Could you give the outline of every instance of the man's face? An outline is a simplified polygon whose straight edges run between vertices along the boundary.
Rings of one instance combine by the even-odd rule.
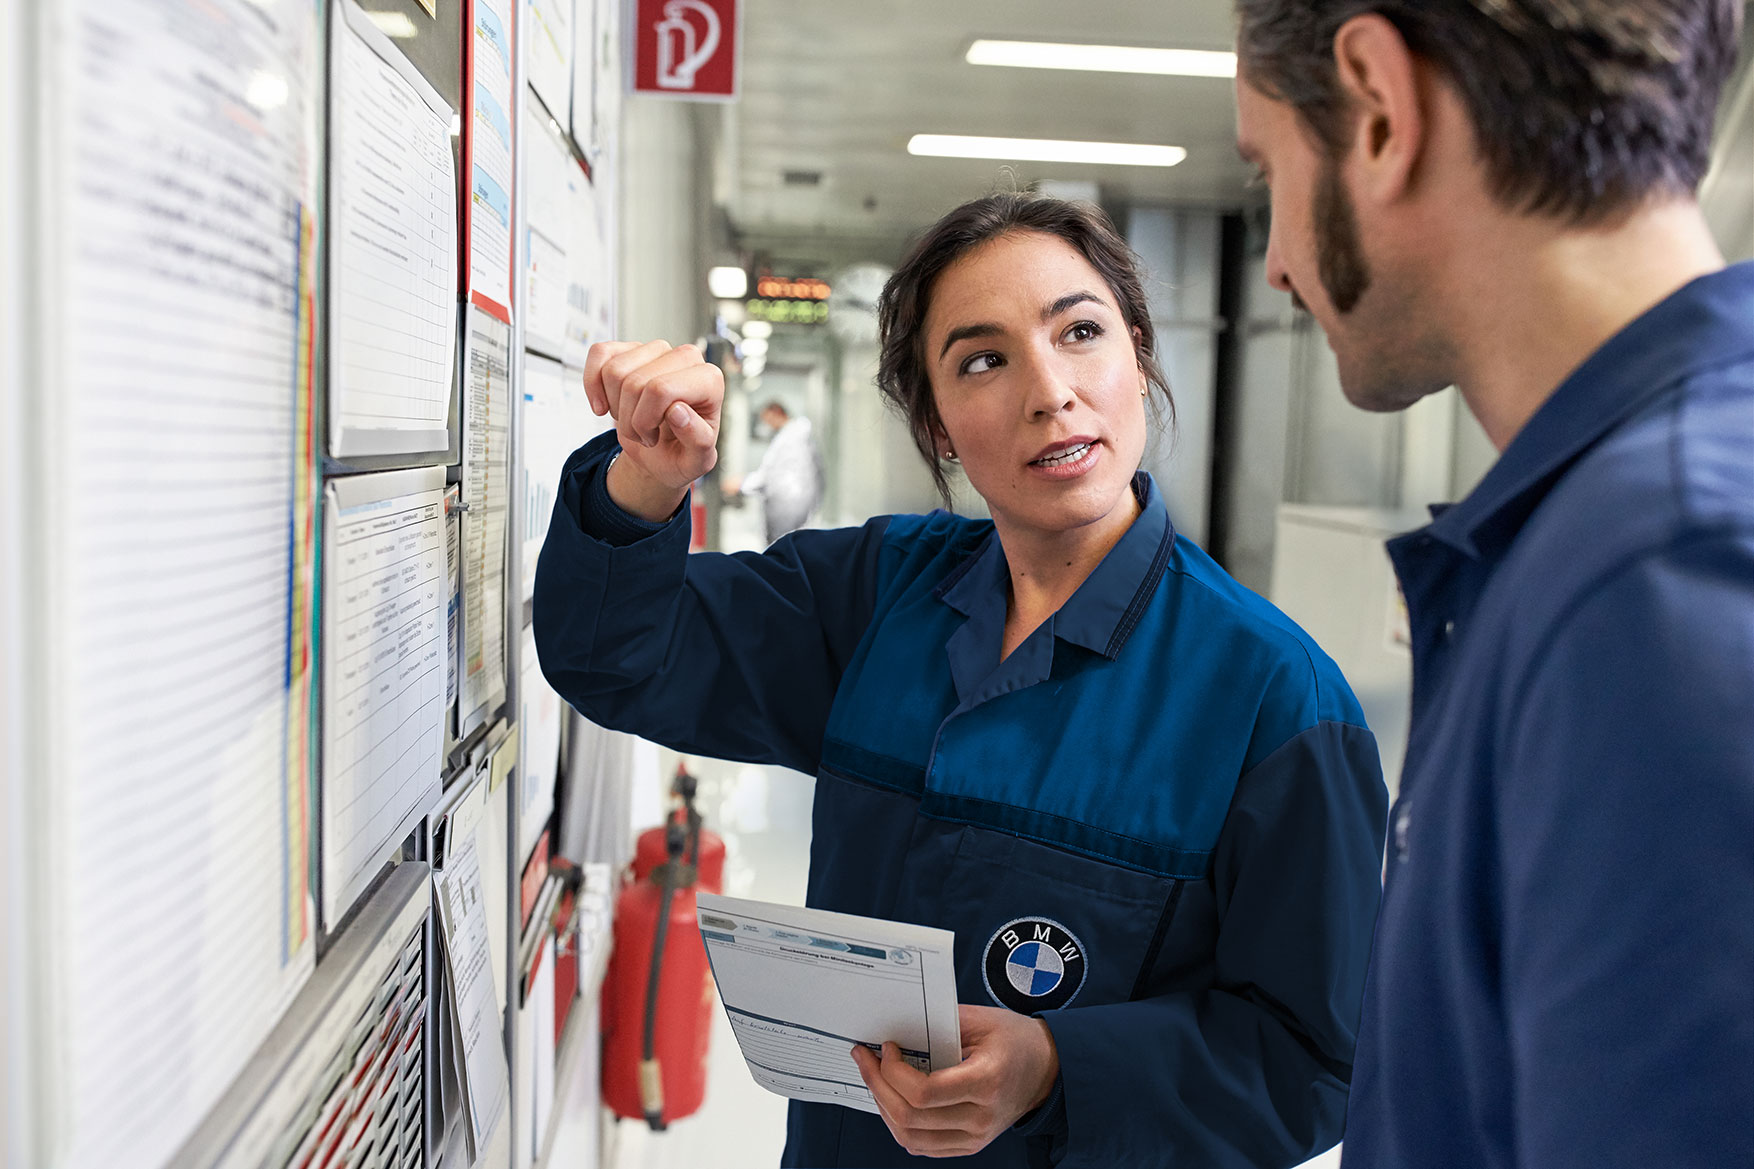
[[[1267,279],[1317,318],[1336,356],[1342,388],[1353,405],[1372,411],[1399,410],[1447,384],[1449,378],[1426,369],[1412,299],[1398,293],[1395,281],[1385,280],[1367,255],[1358,212],[1342,171],[1341,159],[1328,154],[1303,127],[1294,108],[1258,90],[1239,74],[1237,84],[1239,152],[1257,167],[1271,194],[1271,225],[1267,255]]]

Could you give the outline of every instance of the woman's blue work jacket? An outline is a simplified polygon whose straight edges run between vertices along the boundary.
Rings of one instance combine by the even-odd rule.
[[[959,1001],[1025,1010],[1046,1020],[1058,1049],[1061,1076],[1046,1104],[964,1163],[973,1166],[1291,1166],[1339,1141],[1379,886],[1386,799],[1375,743],[1339,670],[1298,627],[1174,532],[1153,481],[1137,477],[1143,513],[1064,607],[1001,662],[1009,571],[991,523],[941,514],[877,518],[856,529],[795,532],[762,554],[688,554],[687,508],[667,525],[643,525],[612,506],[603,483],[616,438],[607,433],[570,456],[535,581],[534,623],[541,664],[553,687],[588,718],[690,753],[789,767],[817,776],[808,896],[810,906],[953,929]],[[877,1116],[835,1105],[791,1102],[784,1165],[913,1165]],[[1056,949],[1052,958],[1026,943],[1040,934]]]

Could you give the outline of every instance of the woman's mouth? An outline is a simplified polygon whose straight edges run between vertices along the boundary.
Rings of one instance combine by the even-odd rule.
[[[1100,444],[1098,440],[1084,440],[1029,462],[1028,466],[1048,478],[1065,479],[1081,476],[1094,466],[1097,460]]]

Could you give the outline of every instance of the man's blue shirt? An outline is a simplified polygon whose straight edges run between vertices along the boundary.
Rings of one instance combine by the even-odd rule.
[[[1754,264],[1696,279],[1616,335],[1561,385],[1469,498],[1389,546],[1408,601],[1414,648],[1413,725],[1400,797],[1391,815],[1386,893],[1377,930],[1346,1132],[1346,1165],[1427,1169],[1754,1166]]]

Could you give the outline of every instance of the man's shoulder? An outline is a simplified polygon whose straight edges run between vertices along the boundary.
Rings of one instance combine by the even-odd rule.
[[[1573,579],[1583,583],[1641,557],[1717,532],[1754,529],[1754,361],[1697,375],[1615,429],[1576,463],[1554,488],[1519,537],[1513,558],[1525,571],[1539,573],[1553,581]]]
[[[1578,460],[1544,499],[1518,537],[1492,583],[1499,620],[1525,634],[1552,629],[1631,570],[1651,570],[1694,555],[1702,543],[1748,544],[1754,535],[1754,362],[1696,376],[1619,426]],[[1523,639],[1528,653],[1538,653],[1538,637]]]

